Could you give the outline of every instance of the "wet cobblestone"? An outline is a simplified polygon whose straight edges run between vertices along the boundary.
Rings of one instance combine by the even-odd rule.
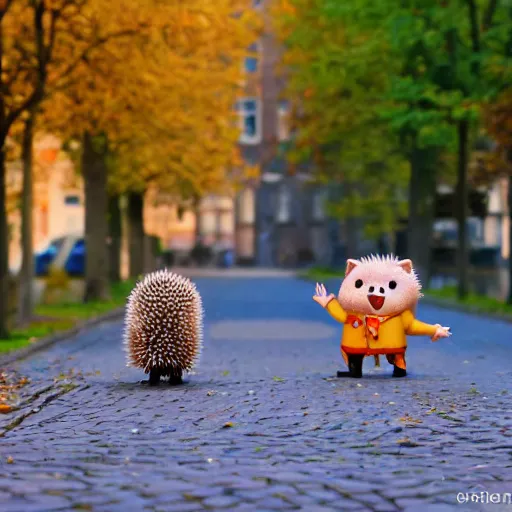
[[[199,279],[207,313],[205,348],[201,365],[184,386],[148,388],[139,372],[124,368],[120,323],[102,325],[19,363],[11,369],[32,378],[18,411],[0,417],[0,510],[10,512],[66,510],[123,511],[161,510],[182,512],[208,510],[249,511],[301,510],[308,511],[387,511],[512,510],[512,505],[461,505],[456,502],[457,492],[512,492],[512,325],[423,306],[418,309],[421,320],[452,326],[453,338],[433,344],[427,339],[410,339],[408,355],[409,376],[405,379],[392,379],[389,365],[377,371],[367,361],[363,380],[351,380],[332,378],[341,366],[337,335],[306,339],[292,334],[303,324],[323,322],[327,327],[339,328],[311,299],[310,284],[290,279]],[[259,339],[256,324],[267,319],[287,321],[288,335]],[[211,327],[228,320],[233,329],[232,339],[208,338]],[[251,320],[253,340],[248,338],[244,321]],[[30,390],[48,389],[30,402]],[[236,341],[236,329],[245,331],[241,341]]]

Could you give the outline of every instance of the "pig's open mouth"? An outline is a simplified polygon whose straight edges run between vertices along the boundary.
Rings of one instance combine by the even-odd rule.
[[[372,307],[376,310],[380,310],[383,306],[385,301],[385,297],[371,294],[369,296],[368,294],[368,299]]]

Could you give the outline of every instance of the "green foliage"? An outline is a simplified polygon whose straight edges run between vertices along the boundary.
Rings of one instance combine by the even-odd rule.
[[[448,155],[457,153],[457,122],[467,120],[474,125],[479,119],[481,102],[496,94],[511,77],[510,60],[505,51],[512,38],[510,8],[491,1],[457,2],[430,0],[397,2],[390,0],[279,0],[274,18],[286,50],[283,63],[291,70],[288,92],[297,105],[296,124],[299,130],[291,156],[292,162],[309,161],[315,162],[319,181],[346,184],[343,194],[330,205],[330,213],[340,218],[363,217],[369,233],[372,237],[393,229],[406,214],[405,193],[409,178],[408,163],[412,149],[431,150],[437,161],[423,172],[436,172],[449,180],[454,174],[455,160]]]

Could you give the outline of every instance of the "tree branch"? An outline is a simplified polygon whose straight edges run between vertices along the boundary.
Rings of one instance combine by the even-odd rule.
[[[489,2],[486,11],[485,11],[483,20],[482,29],[484,31],[488,30],[492,25],[493,21],[493,18],[498,6],[498,0],[489,0]]]
[[[478,56],[480,53],[480,33],[478,19],[478,13],[477,6],[475,0],[466,0],[468,7],[469,11],[470,31],[471,35],[472,49],[474,56]],[[477,60],[473,60],[471,66],[472,72],[475,76],[479,74],[480,68],[480,64]]]
[[[81,52],[76,59],[59,74],[59,78],[56,79],[56,83],[72,74],[79,65],[87,60],[88,57],[91,52],[111,40],[127,36],[136,35],[141,27],[133,29],[127,29],[112,33],[97,39]],[[66,86],[66,84],[59,84],[57,88],[62,88]]]
[[[12,3],[12,0],[4,0],[4,5],[2,9],[0,9],[0,23],[3,19],[3,18],[7,13]]]

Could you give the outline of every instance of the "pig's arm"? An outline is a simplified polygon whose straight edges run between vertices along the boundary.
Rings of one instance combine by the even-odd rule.
[[[347,318],[347,314],[333,294],[326,307],[326,309],[333,318],[337,321],[344,324]]]
[[[448,338],[451,334],[449,327],[444,327],[439,324],[433,325],[422,322],[414,318],[414,316],[412,312],[408,310],[401,314],[406,335],[427,335],[431,337],[432,341],[436,341],[441,338]]]

